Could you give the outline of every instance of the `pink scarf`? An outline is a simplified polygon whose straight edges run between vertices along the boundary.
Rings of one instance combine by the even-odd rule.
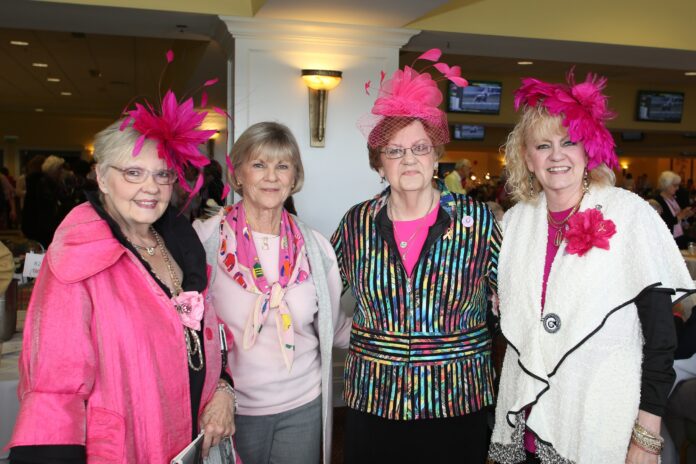
[[[248,349],[253,346],[268,316],[273,310],[280,347],[286,367],[290,370],[292,366],[295,348],[292,318],[284,297],[287,290],[305,281],[309,275],[309,266],[304,247],[304,240],[300,231],[291,216],[283,209],[280,224],[279,280],[271,285],[266,278],[259,260],[251,229],[246,219],[245,209],[241,201],[227,209],[227,213],[221,223],[220,263],[238,284],[248,291],[259,295],[253,310],[250,314],[246,324],[243,336],[243,348]]]

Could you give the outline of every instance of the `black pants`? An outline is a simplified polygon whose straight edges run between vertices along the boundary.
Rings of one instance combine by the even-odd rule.
[[[470,414],[453,418],[413,420],[407,421],[391,420],[347,408],[344,444],[344,464],[385,464],[389,463],[410,464],[448,464],[452,463],[485,464],[489,442],[486,409]]]

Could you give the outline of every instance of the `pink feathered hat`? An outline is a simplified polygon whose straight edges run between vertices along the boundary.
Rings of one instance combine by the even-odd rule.
[[[388,123],[389,118],[412,118],[421,120],[428,128],[434,145],[442,145],[450,141],[446,114],[439,107],[444,97],[438,86],[437,81],[447,79],[462,87],[468,85],[467,81],[461,77],[461,70],[459,66],[450,66],[445,63],[439,62],[442,52],[438,49],[431,49],[420,55],[415,61],[423,60],[434,62],[433,66],[442,74],[443,78],[436,80],[428,73],[416,71],[412,66],[407,66],[394,72],[391,78],[385,80],[385,74],[382,70],[378,96],[370,113],[360,118],[358,122],[358,127],[368,140],[368,145],[373,148],[386,145],[392,132]],[[365,83],[365,90],[368,95],[371,87],[371,80]]]
[[[608,97],[602,93],[607,80],[589,72],[584,82],[576,84],[573,69],[567,73],[567,84],[554,84],[531,78],[522,78],[522,85],[515,93],[515,110],[523,106],[533,107],[539,105],[545,108],[549,114],[561,116],[563,126],[567,128],[570,139],[574,142],[582,142],[588,157],[588,164],[587,169],[591,170],[603,163],[610,168],[616,168],[618,164],[614,140],[604,123],[616,115],[608,108]]]

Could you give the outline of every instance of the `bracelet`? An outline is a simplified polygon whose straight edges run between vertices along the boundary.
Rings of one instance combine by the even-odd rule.
[[[233,401],[233,414],[237,414],[238,404],[237,397],[235,389],[227,382],[223,380],[220,380],[217,385],[215,391],[222,391],[228,394],[232,397]]]
[[[656,455],[660,455],[661,453],[661,448],[660,450],[648,449],[648,447],[642,445],[632,438],[630,442],[640,449],[650,454]]]
[[[641,449],[652,454],[660,454],[664,444],[664,439],[660,436],[651,432],[641,425],[636,421],[632,430],[631,441]]]

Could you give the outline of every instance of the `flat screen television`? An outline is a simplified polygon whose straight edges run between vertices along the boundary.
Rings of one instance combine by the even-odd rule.
[[[684,100],[684,93],[678,92],[646,91],[638,91],[638,103],[636,119],[640,121],[665,122],[681,122]]]
[[[453,112],[487,114],[499,114],[502,88],[502,83],[498,82],[484,81],[477,81],[471,80],[468,86],[462,88],[457,86],[453,82],[448,82],[448,111]]]
[[[482,125],[458,124],[454,124],[452,127],[452,140],[484,140],[485,134],[485,127]]]

